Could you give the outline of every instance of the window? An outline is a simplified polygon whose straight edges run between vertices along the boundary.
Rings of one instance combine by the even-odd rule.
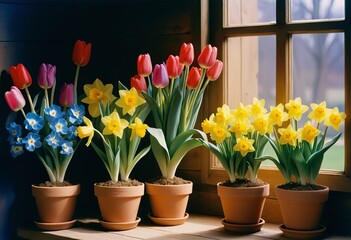
[[[351,98],[351,71],[350,66],[351,54],[345,54],[350,51],[351,43],[351,2],[344,0],[326,0],[320,1],[302,0],[224,0],[211,2],[213,30],[211,35],[213,44],[219,47],[220,56],[224,63],[224,69],[221,84],[210,89],[212,93],[222,91],[223,97],[213,94],[208,104],[208,111],[212,112],[224,102],[235,108],[239,101],[247,104],[251,102],[254,96],[266,99],[266,108],[280,102],[284,103],[291,99],[301,96],[305,105],[314,102],[318,103],[326,99],[328,106],[337,106],[348,115],[342,130],[343,137],[324,158],[322,171],[316,182],[329,186],[331,190],[351,192],[351,181],[348,176],[351,172],[351,150],[345,147],[351,144],[350,122],[351,112],[350,102]],[[210,156],[210,164],[204,175],[208,183],[213,183],[226,176],[214,156]],[[269,179],[273,185],[282,183],[279,173],[272,164],[266,164],[262,168],[260,177]]]

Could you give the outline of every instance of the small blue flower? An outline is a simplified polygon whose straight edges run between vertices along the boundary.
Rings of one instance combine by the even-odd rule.
[[[44,124],[44,119],[40,116],[35,113],[34,113],[31,112],[26,115],[26,119],[24,120],[25,128],[30,131],[33,130],[38,132],[39,131],[43,128]]]
[[[68,129],[67,125],[67,121],[65,119],[61,118],[57,119],[53,120],[55,121],[50,122],[50,129],[51,129],[56,132],[59,133],[63,134],[67,134]]]
[[[40,148],[42,145],[39,134],[31,132],[30,131],[26,137],[22,139],[22,143],[25,144],[25,147],[28,151],[33,152],[36,148]]]
[[[20,144],[16,143],[16,144],[11,145],[10,151],[12,158],[15,158],[20,155],[23,154],[24,151],[23,146],[24,145]]]
[[[69,122],[73,124],[81,124],[83,121],[83,117],[85,113],[85,109],[83,105],[82,105],[72,104],[68,110],[68,112]]]
[[[65,114],[66,113],[62,112],[60,107],[56,105],[52,104],[51,106],[44,109],[45,117],[45,119],[51,122],[55,120],[56,119],[62,118]]]
[[[63,139],[60,134],[54,131],[52,131],[45,139],[45,140],[48,144],[49,145],[54,148],[56,148],[61,145],[61,144],[63,140]]]
[[[9,126],[8,128],[7,126],[7,128],[9,135],[10,138],[16,139],[21,136],[22,132],[22,128],[21,125],[14,123],[16,122],[11,122]]]
[[[73,153],[72,142],[68,141],[63,141],[61,147],[61,149],[60,154],[69,155]]]
[[[76,126],[73,125],[69,127],[67,135],[67,138],[70,140],[76,139],[78,133],[77,132],[77,126]]]

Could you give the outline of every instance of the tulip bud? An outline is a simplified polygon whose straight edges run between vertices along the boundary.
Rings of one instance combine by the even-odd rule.
[[[15,86],[20,89],[24,89],[25,87],[29,87],[32,83],[32,79],[29,73],[23,64],[19,64],[16,66],[11,66],[10,69],[10,74]]]
[[[16,86],[12,86],[10,91],[5,92],[5,98],[11,110],[16,112],[24,107],[26,103],[24,98],[21,92]]]
[[[179,61],[179,57],[177,56],[170,55],[167,60],[166,63],[166,67],[169,78],[174,79],[178,77],[181,73],[183,71],[184,65],[182,65]]]
[[[152,82],[155,87],[159,88],[163,88],[169,84],[169,80],[167,72],[165,65],[166,64],[156,64],[154,68],[154,71],[152,75]]]
[[[152,72],[152,67],[151,58],[149,54],[141,54],[138,56],[137,63],[137,69],[138,75],[145,77],[150,75]]]
[[[74,102],[74,88],[73,84],[67,84],[65,82],[61,89],[61,93],[59,98],[59,102],[61,106],[66,107],[70,107]]]
[[[180,50],[179,58],[179,62],[187,66],[191,65],[194,59],[194,49],[192,43],[188,43],[190,44],[183,43]]]
[[[201,67],[206,69],[212,67],[212,66],[215,62],[217,57],[217,48],[215,47],[213,47],[209,44],[205,46],[205,47],[202,51],[198,57],[198,63]]]
[[[85,41],[77,40],[74,46],[72,55],[72,59],[74,63],[75,64],[84,67],[82,66],[86,66],[89,62],[91,54],[91,50],[92,46],[91,43],[86,43]]]
[[[53,85],[55,81],[56,67],[51,65],[52,64],[46,64],[42,63],[39,70],[38,81],[39,86],[44,89],[47,89],[52,88]]]
[[[201,75],[201,69],[196,67],[192,67],[189,72],[188,78],[187,81],[187,87],[190,89],[195,89],[198,85],[200,81]]]
[[[213,81],[217,80],[222,71],[223,65],[223,64],[220,60],[216,60],[213,66],[207,70],[206,75],[207,76],[209,80]]]
[[[130,79],[130,84],[131,88],[133,87],[139,92],[143,91],[146,92],[147,92],[147,87],[145,79],[143,76],[135,75]]]

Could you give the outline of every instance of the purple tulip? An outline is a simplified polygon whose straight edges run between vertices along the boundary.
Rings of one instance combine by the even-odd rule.
[[[169,84],[169,79],[167,71],[165,64],[156,64],[154,68],[154,70],[152,76],[152,81],[153,85],[157,88],[163,88]]]
[[[68,84],[64,83],[63,88],[62,86],[60,97],[59,96],[59,101],[60,105],[66,107],[70,107],[74,102],[74,88],[73,84]]]
[[[46,64],[42,63],[39,70],[38,81],[39,86],[44,89],[47,89],[52,88],[53,85],[55,81],[56,67],[50,64]]]

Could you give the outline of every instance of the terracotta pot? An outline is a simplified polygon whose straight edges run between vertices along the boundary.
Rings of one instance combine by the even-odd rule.
[[[61,223],[71,221],[73,218],[76,205],[77,196],[80,192],[80,184],[76,185],[69,186],[51,187],[41,187],[32,185],[32,194],[35,199],[41,223]]]
[[[320,220],[323,210],[325,202],[328,200],[329,190],[328,186],[321,190],[305,191],[289,190],[283,189],[276,186],[275,188],[276,194],[280,207],[285,227],[288,229],[301,230],[314,230],[320,228]]]
[[[160,185],[156,184],[146,183],[146,192],[148,195],[152,211],[152,216],[156,218],[170,218],[179,219],[184,218],[189,197],[192,192],[192,188],[193,184],[191,183],[187,184],[175,185]]]
[[[144,194],[144,184],[137,186],[116,187],[112,186],[100,186],[94,183],[94,191],[95,195],[98,199],[98,203],[102,217],[102,219],[109,222],[118,223],[136,222],[138,212],[141,198]]]
[[[269,195],[269,183],[262,186],[254,187],[235,188],[233,187],[223,186],[218,182],[217,187],[218,196],[220,197],[225,219],[226,222],[237,224],[256,224],[260,221],[266,197]]]

